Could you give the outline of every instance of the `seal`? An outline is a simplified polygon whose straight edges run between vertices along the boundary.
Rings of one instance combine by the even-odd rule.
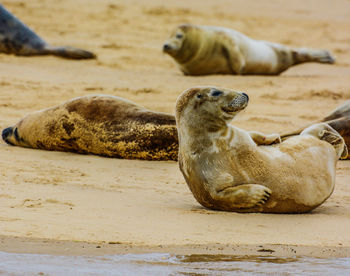
[[[11,54],[22,56],[45,55],[53,55],[65,58],[76,59],[91,59],[96,57],[94,53],[80,49],[71,47],[53,47],[48,44],[33,31],[13,15],[0,4],[0,53]]]
[[[343,138],[348,148],[350,148],[350,100],[349,100],[344,103],[338,107],[328,115],[322,119],[314,123],[322,122],[326,123],[329,125],[339,133]],[[281,136],[283,140],[295,135],[299,135],[306,127],[310,125],[309,123],[307,126],[293,131],[282,134]],[[345,159],[350,159],[350,155],[347,155],[349,156]]]
[[[281,143],[278,134],[265,135],[258,132],[251,133],[230,125],[231,120],[242,110],[247,106],[249,98],[246,94],[223,88],[209,87],[196,87],[184,91],[179,97],[176,104],[176,120],[179,138],[179,163],[180,169],[189,187],[197,201],[206,208],[218,210],[241,212],[290,213],[303,213],[308,212],[320,205],[332,194],[335,183],[335,167],[339,157],[347,155],[347,149],[341,136],[327,124],[323,123],[313,125],[303,131],[300,135],[292,137]]]
[[[55,107],[35,112],[26,116],[14,126],[4,129],[1,136],[5,142],[11,145],[57,151],[65,151],[119,158],[153,160],[177,160],[178,148],[178,138],[174,115],[150,111],[127,100],[118,97],[105,95],[93,95],[73,99]]]
[[[178,64],[182,72],[186,75],[228,74],[244,75],[249,74],[277,75],[294,65],[306,62],[333,63],[336,61],[327,50],[316,50],[304,48],[292,48],[280,44],[264,41],[255,40],[248,37],[243,34],[231,29],[211,26],[199,26],[188,24],[184,24],[177,27],[172,33],[170,38],[163,46],[163,51],[171,56]]]

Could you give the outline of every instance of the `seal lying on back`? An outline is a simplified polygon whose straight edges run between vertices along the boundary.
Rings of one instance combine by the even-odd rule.
[[[329,125],[339,133],[343,138],[348,148],[350,148],[350,100],[348,100],[340,106],[335,109],[335,110],[318,122],[323,122],[328,124]],[[298,135],[306,128],[304,127],[297,130],[283,134],[281,135],[282,139],[285,139],[291,136]],[[347,159],[350,159],[350,155],[348,155]]]
[[[112,157],[132,159],[159,160],[177,160],[178,148],[178,140],[175,119],[172,115],[150,111],[122,98],[112,96],[96,95],[76,98],[58,106],[29,114],[14,126],[4,129],[2,133],[3,140],[11,145],[50,150],[75,152],[80,153],[88,153]]]
[[[84,50],[71,47],[54,47],[49,45],[34,32],[8,11],[0,4],[0,53],[20,55],[24,56],[39,55],[52,55],[74,59],[89,59],[97,57],[92,53]]]
[[[177,27],[172,34],[170,39],[163,45],[163,51],[173,57],[179,65],[182,72],[186,75],[228,74],[252,74],[277,75],[294,65],[306,62],[335,63],[335,59],[331,56],[329,52],[324,50],[300,49],[291,48],[280,44],[263,41],[254,40],[236,31],[227,28],[208,26],[197,26],[189,24],[184,24]]]
[[[336,164],[339,157],[347,155],[347,150],[344,141],[338,133],[326,124],[316,124],[303,131],[299,136],[295,136],[281,143],[278,135],[274,134],[266,136],[257,132],[250,133],[229,124],[236,114],[247,106],[248,98],[246,94],[227,89],[211,87],[196,87],[183,92],[179,97],[176,104],[176,117],[179,139],[179,162],[180,168],[189,187],[197,201],[205,207],[210,209],[241,212],[300,213],[308,212],[323,203],[332,193],[334,188]],[[277,144],[267,145],[276,142]]]

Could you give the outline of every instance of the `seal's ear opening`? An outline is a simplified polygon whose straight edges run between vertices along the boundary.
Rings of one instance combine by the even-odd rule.
[[[348,149],[346,144],[344,142],[344,148],[342,153],[340,159],[347,159],[348,155]]]

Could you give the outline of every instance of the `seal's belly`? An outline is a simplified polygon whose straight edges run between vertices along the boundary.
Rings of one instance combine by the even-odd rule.
[[[248,42],[242,50],[246,59],[246,63],[244,72],[252,74],[252,73],[257,74],[275,73],[275,71],[278,65],[278,57],[275,52],[270,46],[265,43],[261,41],[252,41],[254,40]]]
[[[315,207],[322,203],[333,191],[335,179],[335,164],[337,160],[330,145],[318,145],[318,141],[314,138],[313,144],[306,148],[302,149],[301,145],[285,142],[278,147],[266,147],[264,150],[271,160],[264,160],[269,166],[271,177],[266,181],[266,185],[272,190],[272,195],[270,201],[270,205],[267,203],[267,209],[275,207],[273,203],[280,205],[286,203],[289,199],[288,207],[296,206]]]

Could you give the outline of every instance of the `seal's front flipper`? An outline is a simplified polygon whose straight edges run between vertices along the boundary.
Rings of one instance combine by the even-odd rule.
[[[231,45],[231,44],[227,42],[228,45],[224,45],[222,49],[223,49],[223,53],[227,60],[229,68],[230,68],[232,74],[235,74],[240,75],[244,74],[244,71],[246,63],[243,55],[239,49],[237,45]]]
[[[254,141],[257,145],[268,145],[276,143],[281,143],[281,138],[279,134],[274,134],[266,135],[262,133],[255,131],[250,131],[249,134]]]
[[[225,209],[236,211],[239,211],[239,209],[245,209],[259,207],[265,204],[269,198],[271,194],[271,190],[263,185],[255,184],[245,184],[241,185],[232,187],[228,187],[220,191],[215,194],[215,198],[225,205]]]
[[[93,53],[85,50],[66,46],[68,47],[48,47],[47,50],[51,54],[65,58],[76,59],[92,59],[96,58],[96,55]]]

